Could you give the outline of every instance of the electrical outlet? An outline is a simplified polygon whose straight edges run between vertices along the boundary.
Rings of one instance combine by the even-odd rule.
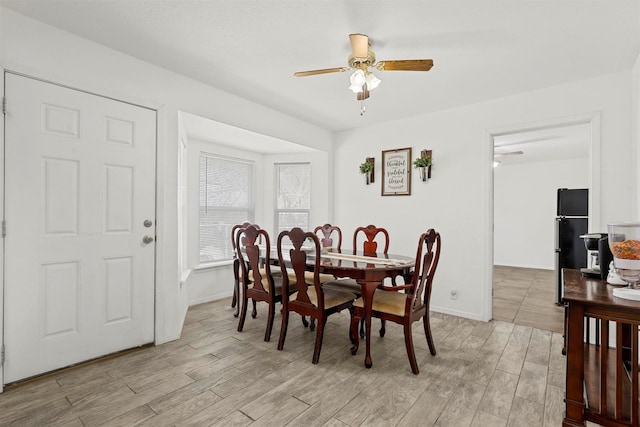
[[[457,291],[456,289],[452,289],[450,292],[450,299],[454,299],[453,300],[457,299],[458,293],[457,295]]]

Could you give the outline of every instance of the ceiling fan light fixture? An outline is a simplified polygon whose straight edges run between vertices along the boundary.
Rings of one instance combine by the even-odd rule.
[[[356,69],[351,76],[350,78],[349,76],[349,81],[351,82],[351,86],[357,86],[362,87],[366,79],[365,78],[364,73],[365,72],[360,69]]]
[[[373,90],[378,87],[381,82],[381,80],[374,75],[374,74],[370,72],[366,74],[365,79],[367,86],[369,90]]]
[[[358,94],[363,92],[363,87],[361,86],[353,85],[353,84],[349,86],[349,90],[350,90],[354,93]]]

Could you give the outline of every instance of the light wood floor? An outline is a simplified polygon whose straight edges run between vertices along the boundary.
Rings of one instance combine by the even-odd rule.
[[[259,305],[258,319],[247,318],[244,332],[238,334],[229,299],[190,307],[181,340],[67,370],[6,390],[0,397],[0,425],[41,426],[55,425],[74,426],[187,426],[232,425],[349,426],[560,426],[564,410],[565,357],[561,355],[562,336],[558,333],[502,321],[481,322],[432,313],[432,329],[438,354],[431,357],[419,323],[415,323],[414,338],[420,371],[418,377],[411,374],[400,327],[388,323],[386,336],[372,338],[373,368],[363,367],[363,347],[355,357],[349,351],[348,329],[349,315],[343,312],[331,317],[327,326],[319,365],[311,365],[314,334],[302,327],[298,317],[292,318],[284,351],[276,351],[280,317],[276,317],[271,343],[263,342],[266,313],[265,305]]]
[[[563,333],[564,317],[564,308],[555,304],[555,271],[549,270],[495,266],[493,286],[494,293],[493,300],[493,319],[510,322],[520,325],[530,326],[559,333]]]

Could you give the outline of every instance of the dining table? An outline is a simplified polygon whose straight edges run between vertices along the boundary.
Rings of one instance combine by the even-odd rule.
[[[321,251],[320,269],[319,273],[330,274],[338,278],[353,278],[360,285],[365,314],[365,359],[364,363],[367,368],[371,368],[373,364],[371,356],[371,326],[373,297],[376,289],[383,284],[384,279],[400,276],[408,283],[411,279],[415,262],[415,256],[411,257],[403,255],[383,253],[364,253],[360,251],[342,251],[334,249]],[[314,257],[310,256],[306,259],[312,270],[315,262]],[[277,259],[277,250],[271,250],[271,257],[273,262],[274,252]],[[355,345],[352,349],[352,355],[358,351]],[[314,249],[309,249],[310,254]]]

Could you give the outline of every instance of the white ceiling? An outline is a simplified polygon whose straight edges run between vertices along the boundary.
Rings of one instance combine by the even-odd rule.
[[[639,0],[557,1],[535,0],[486,1],[324,0],[217,0],[202,1],[180,0],[0,0],[0,5],[120,51],[333,131],[347,129],[468,104],[568,82],[631,69],[640,49],[640,4]],[[298,78],[292,77],[295,71],[345,66],[350,50],[347,34],[356,32],[368,34],[378,59],[434,59],[434,68],[428,72],[377,72],[382,82],[367,101],[367,113],[361,117],[355,95],[347,90],[349,77],[346,72]]]
[[[216,121],[205,119],[199,116],[180,111],[180,120],[189,138],[229,146],[239,150],[244,150],[266,154],[273,154],[311,152],[316,150],[311,148],[247,130]]]

